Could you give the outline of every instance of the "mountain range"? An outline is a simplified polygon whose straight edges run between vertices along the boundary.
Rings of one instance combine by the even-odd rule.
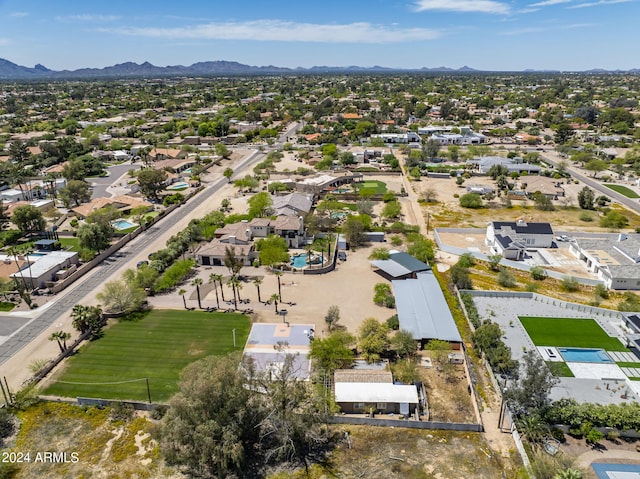
[[[0,58],[0,80],[51,79],[83,79],[106,78],[141,77],[211,76],[277,74],[312,74],[335,73],[374,73],[397,72],[418,73],[422,72],[447,73],[463,73],[484,72],[466,66],[456,69],[446,67],[411,69],[397,69],[379,66],[368,67],[350,66],[345,67],[315,66],[308,68],[289,68],[270,65],[266,66],[253,66],[231,61],[211,61],[195,63],[189,66],[180,65],[160,67],[147,62],[139,64],[132,62],[127,62],[101,68],[85,68],[74,70],[53,71],[38,63],[32,68],[19,65],[4,59]],[[640,73],[640,68],[626,71],[610,71],[599,69],[595,69],[584,72],[597,74],[608,73]],[[526,73],[533,73],[535,70],[525,70]]]

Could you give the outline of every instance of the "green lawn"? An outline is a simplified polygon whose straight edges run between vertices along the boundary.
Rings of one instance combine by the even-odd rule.
[[[77,237],[59,237],[59,241],[64,249],[67,250],[77,252],[80,250],[79,241]]]
[[[10,302],[0,301],[0,312],[6,312],[10,311],[16,306],[14,303]]]
[[[560,377],[575,377],[573,373],[565,362],[555,361],[548,361],[546,363],[553,376]]]
[[[149,378],[152,401],[166,401],[176,392],[180,371],[190,363],[207,356],[225,354],[233,350],[233,338],[232,329],[236,330],[236,349],[240,351],[244,347],[250,328],[250,320],[244,315],[232,313],[210,313],[201,311],[153,310],[136,320],[122,320],[106,329],[103,337],[87,344],[69,359],[66,367],[61,375],[55,377],[56,381],[43,394],[71,397],[77,396],[113,399],[147,400],[146,382],[141,378]],[[99,385],[95,383],[121,383]],[[63,382],[88,384],[67,384]]]
[[[362,183],[358,183],[360,191],[364,191],[368,193],[375,194],[384,194],[387,190],[386,183],[376,180],[368,180]]]
[[[618,339],[608,336],[594,319],[568,318],[526,317],[518,317],[533,342],[537,346],[569,347],[584,348],[600,348],[610,351],[628,351]]]
[[[640,198],[640,195],[639,195],[634,191],[627,187],[622,185],[612,184],[603,184],[607,187],[629,198]]]

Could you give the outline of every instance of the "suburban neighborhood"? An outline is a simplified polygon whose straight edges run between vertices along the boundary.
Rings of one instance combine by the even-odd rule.
[[[3,456],[47,447],[37,424],[55,416],[56,439],[81,458],[64,473],[53,464],[0,464],[0,477],[503,477],[508,478],[637,477],[640,460],[640,116],[637,77],[624,75],[386,73],[361,75],[359,74],[116,78],[91,81],[2,81],[0,93],[0,411]],[[630,475],[598,476],[593,451],[599,451]],[[437,448],[444,461],[424,463],[419,448]],[[99,476],[99,463],[98,454],[114,464],[113,476]],[[458,447],[468,462],[453,470]],[[395,460],[397,468],[372,461],[373,456]],[[89,428],[81,414],[94,414],[95,424]]]

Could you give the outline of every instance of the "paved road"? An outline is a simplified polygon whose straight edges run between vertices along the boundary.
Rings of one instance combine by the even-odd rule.
[[[37,316],[30,320],[23,317],[19,319],[24,325],[0,345],[0,364],[2,364],[34,339],[75,305],[79,303],[93,291],[100,288],[115,273],[129,262],[134,255],[148,254],[147,249],[176,222],[176,218],[188,218],[200,204],[209,201],[228,181],[224,178],[220,178],[209,185],[186,204],[178,208],[122,248],[71,286],[49,305],[44,306],[41,313],[36,312]],[[256,163],[264,158],[264,154],[254,151],[235,165],[235,171],[239,174],[251,164]],[[0,317],[0,333],[15,328],[17,322],[13,316]]]
[[[4,363],[70,310],[76,304],[81,303],[83,299],[91,295],[128,263],[145,258],[152,251],[148,251],[150,246],[174,227],[179,220],[192,217],[194,211],[204,203],[208,202],[228,181],[221,177],[211,183],[191,200],[160,220],[153,226],[126,245],[63,292],[52,302],[42,307],[31,320],[21,317],[17,322],[14,316],[0,316],[0,365]],[[264,159],[265,154],[256,150],[246,156],[234,165],[235,174],[232,178],[241,177],[250,166]],[[293,122],[288,128],[268,150],[280,148],[295,131],[300,128],[300,124]],[[20,329],[15,329],[22,321],[23,325]]]
[[[566,170],[570,172],[572,176],[600,193],[606,195],[636,212],[640,212],[640,202],[636,199],[627,198],[627,197],[615,191],[608,188],[598,181],[580,172],[571,166],[567,166]],[[564,161],[555,154],[550,152],[545,151],[540,155],[543,160],[553,166],[557,166],[560,161]],[[553,154],[554,158],[550,159]]]

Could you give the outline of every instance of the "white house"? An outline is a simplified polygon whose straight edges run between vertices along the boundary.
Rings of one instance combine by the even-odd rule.
[[[640,234],[620,234],[616,237],[604,238],[578,238],[569,245],[570,252],[583,262],[589,271],[598,275],[598,278],[602,280],[607,288],[617,290],[640,290]]]
[[[523,221],[511,222],[505,222],[493,221],[487,227],[485,244],[491,247],[492,254],[501,254],[505,259],[518,260],[523,260],[526,249],[539,248],[551,248],[554,238],[552,227],[549,223],[528,223]]]

